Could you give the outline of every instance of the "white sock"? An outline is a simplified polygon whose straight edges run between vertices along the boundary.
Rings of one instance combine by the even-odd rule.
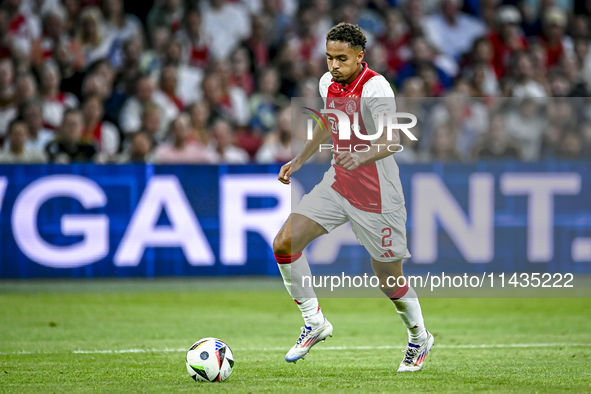
[[[282,275],[285,287],[298,306],[305,321],[305,325],[314,329],[322,325],[325,319],[318,304],[318,301],[315,293],[313,287],[302,287],[302,277],[307,276],[311,277],[311,273],[309,265],[303,253],[294,255],[275,255],[281,275]]]
[[[396,309],[398,314],[408,331],[409,343],[420,346],[426,342],[428,337],[424,322],[420,305],[418,298],[414,289],[406,284],[406,286],[398,289],[390,298],[392,301]]]

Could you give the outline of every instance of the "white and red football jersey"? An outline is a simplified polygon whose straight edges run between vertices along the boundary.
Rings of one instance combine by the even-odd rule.
[[[331,169],[325,174],[325,181],[330,182],[333,189],[345,198],[355,207],[361,210],[377,213],[385,213],[394,211],[404,206],[404,198],[398,170],[393,154],[377,161],[362,165],[352,171],[348,171],[341,166],[336,165],[333,158]],[[363,62],[363,69],[360,75],[347,86],[343,86],[333,81],[332,76],[328,71],[320,80],[319,85],[320,94],[324,101],[325,109],[336,109],[348,114],[350,121],[350,125],[354,124],[354,112],[358,113],[358,120],[361,134],[368,135],[374,135],[378,127],[379,118],[385,114],[396,112],[394,94],[389,83],[383,76],[368,68],[367,64]],[[329,126],[332,132],[332,143],[340,151],[355,151],[352,147],[371,144],[373,142],[358,138],[353,131],[349,140],[339,140],[338,118],[332,114],[328,114]]]

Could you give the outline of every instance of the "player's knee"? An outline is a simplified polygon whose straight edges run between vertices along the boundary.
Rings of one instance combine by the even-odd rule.
[[[273,242],[273,248],[274,254],[279,255],[291,255],[291,237],[286,237],[284,233],[280,232],[275,238]]]

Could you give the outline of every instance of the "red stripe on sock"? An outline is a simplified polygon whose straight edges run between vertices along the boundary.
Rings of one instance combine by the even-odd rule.
[[[408,283],[404,283],[406,284],[404,286],[399,288],[390,296],[388,297],[392,300],[397,300],[401,298],[408,292],[409,288]]]
[[[292,255],[278,255],[276,254],[274,255],[278,264],[290,264],[294,262],[300,258],[302,254],[302,252]]]

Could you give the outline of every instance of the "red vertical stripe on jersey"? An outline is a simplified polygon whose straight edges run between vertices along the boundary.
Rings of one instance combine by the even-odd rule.
[[[355,207],[361,210],[377,213],[382,213],[381,191],[377,166],[375,162],[362,165],[352,171],[348,171],[335,163],[335,181],[331,187],[349,201]],[[353,124],[353,113],[358,113],[358,119],[361,134],[368,134],[361,115],[361,100],[364,84],[370,79],[380,74],[369,69],[366,63],[362,63],[364,68],[358,77],[346,87],[334,82],[328,88],[326,104],[349,115],[351,124]],[[349,140],[339,140],[339,134],[333,131],[332,136],[333,144],[338,151],[355,151],[354,147],[362,145],[369,145],[369,141],[362,140],[352,133]],[[332,123],[337,123],[337,118],[329,113],[328,117]]]

